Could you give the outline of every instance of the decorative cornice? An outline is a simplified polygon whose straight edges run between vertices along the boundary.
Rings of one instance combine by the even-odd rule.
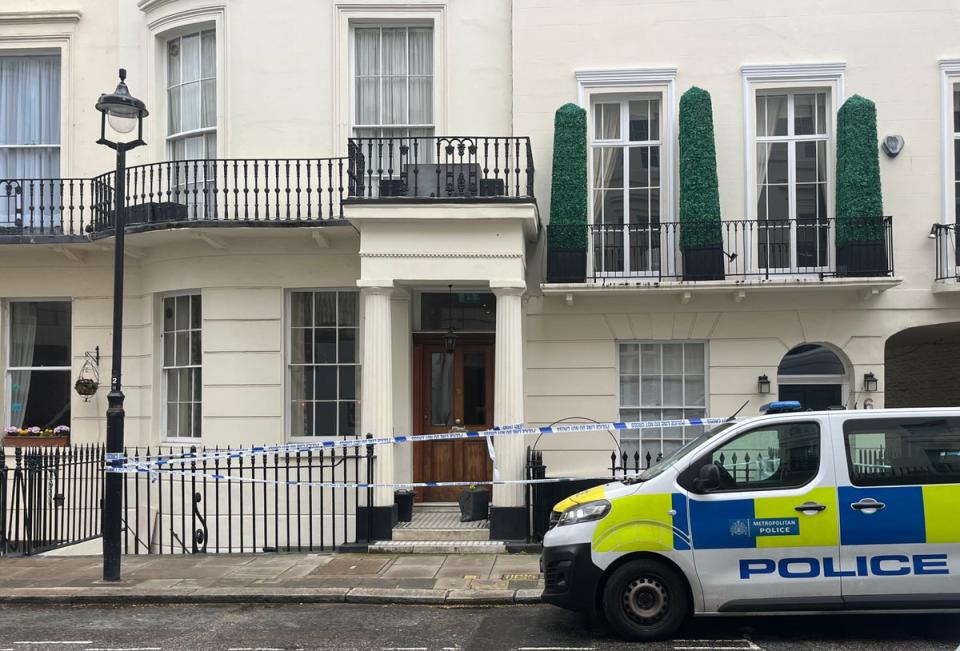
[[[76,10],[43,10],[39,11],[22,11],[0,12],[0,25],[13,24],[41,24],[64,23],[75,23],[79,21],[82,15],[80,11]]]
[[[591,86],[610,86],[669,81],[675,80],[677,73],[677,67],[661,67],[659,68],[600,69],[577,70],[574,75],[580,85]]]
[[[441,253],[433,252],[411,253],[386,253],[360,252],[358,256],[369,258],[459,258],[482,259],[522,259],[526,256],[519,254],[491,253],[493,254],[458,252],[453,252]]]
[[[939,66],[940,70],[947,74],[960,74],[960,59],[941,59],[939,62]]]
[[[839,78],[845,73],[846,62],[825,62],[821,63],[770,64],[750,65],[741,65],[741,71],[744,78],[752,81],[767,80],[807,78],[821,79],[826,78]]]

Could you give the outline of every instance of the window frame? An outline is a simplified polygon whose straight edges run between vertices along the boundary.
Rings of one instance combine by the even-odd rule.
[[[960,59],[942,59],[939,63],[941,74],[941,123],[942,175],[941,224],[953,229],[943,231],[944,236],[939,243],[940,249],[938,253],[940,267],[936,271],[943,281],[956,283],[960,273],[960,255],[958,255],[957,238],[960,231],[960,170],[957,169],[955,148],[960,146],[960,132],[954,126],[954,91],[960,91]]]
[[[628,345],[657,345],[661,347],[661,361],[662,359],[662,345],[667,344],[698,344],[703,346],[704,382],[704,403],[702,407],[705,416],[708,412],[710,397],[709,374],[709,345],[707,340],[696,339],[684,340],[616,340],[615,345],[616,367],[616,395],[618,419],[623,422],[623,410],[630,410],[638,412],[640,420],[644,420],[642,414],[644,407],[640,406],[624,406],[622,393],[621,379],[624,375],[621,365],[621,346]],[[679,440],[681,446],[699,436],[701,432],[693,432],[688,436],[685,432],[691,427],[684,427],[681,432]],[[698,408],[693,406],[669,407],[661,405],[657,407],[647,407],[662,412],[666,410],[677,410],[684,411]],[[637,452],[641,454],[641,467],[646,462],[642,452],[644,439],[642,429],[637,440]],[[665,439],[663,429],[660,427],[658,438],[660,450],[659,454],[661,458],[666,456],[663,446],[664,441],[673,439]],[[617,430],[617,442],[622,453],[623,450],[623,438],[624,430]],[[681,375],[681,383],[686,376],[685,371]],[[651,465],[656,462],[657,456],[651,459]],[[663,374],[661,369],[661,395],[662,397],[662,378]],[[634,460],[630,457],[628,464]],[[641,385],[641,401],[642,399],[642,383]],[[642,379],[642,368],[640,375]]]
[[[286,441],[294,442],[314,442],[331,438],[323,435],[310,435],[296,436],[292,434],[293,424],[292,368],[293,336],[293,295],[297,293],[312,293],[332,292],[337,293],[338,324],[334,327],[337,331],[337,348],[339,352],[339,329],[352,327],[356,330],[355,361],[351,364],[342,364],[338,361],[333,364],[321,364],[337,368],[337,379],[338,383],[336,399],[337,428],[339,432],[340,406],[341,401],[339,389],[339,367],[344,366],[353,366],[355,379],[354,414],[356,425],[354,437],[360,438],[362,359],[362,300],[360,291],[357,287],[338,286],[334,287],[312,287],[290,288],[286,290],[284,299],[283,374],[284,391],[283,418]],[[351,293],[357,296],[356,326],[339,326],[339,293]],[[319,364],[299,364],[296,366],[313,367]],[[337,432],[333,438],[341,436]]]
[[[65,104],[63,100],[65,75],[64,70],[64,53],[58,48],[39,48],[11,50],[0,48],[0,58],[24,57],[28,58],[41,57],[56,57],[59,76],[58,119],[59,123],[59,138],[57,143],[9,144],[0,142],[0,150],[8,151],[55,150],[57,154],[58,163],[55,171],[57,178],[61,177],[64,166],[64,112]]]
[[[835,210],[835,186],[836,156],[835,148],[837,107],[843,105],[846,62],[827,62],[821,63],[741,65],[743,88],[744,150],[744,192],[745,218],[749,223],[758,224],[758,209],[756,157],[757,139],[756,97],[758,92],[777,91],[809,91],[815,89],[822,89],[828,91],[826,112],[829,136],[826,155],[827,215],[830,224],[834,224]],[[763,273],[764,269],[760,267],[757,249],[759,239],[748,228],[745,238],[744,268],[752,272]],[[807,272],[805,267],[803,272],[791,270],[784,278],[816,276],[816,271]],[[828,246],[833,250],[835,240],[831,231],[828,235]],[[828,267],[835,264],[835,256],[828,254]],[[792,255],[791,264],[796,260]]]
[[[877,422],[884,423],[883,428],[889,423],[902,424],[906,423],[915,424],[940,420],[948,421],[953,420],[955,424],[960,425],[960,418],[945,415],[915,416],[900,417],[887,415],[863,418],[849,418],[844,420],[841,426],[843,437],[843,454],[850,484],[857,488],[879,488],[888,487],[892,488],[922,486],[935,486],[957,484],[960,480],[959,476],[943,475],[943,481],[891,481],[877,482],[871,481],[863,482],[863,477],[854,473],[854,461],[851,454],[850,439],[852,435],[860,433],[882,434],[886,436],[887,432],[851,432],[848,426],[868,422]]]
[[[163,103],[164,107],[163,124],[165,156],[164,160],[175,161],[174,151],[177,143],[195,137],[202,137],[205,155],[200,160],[216,159],[220,144],[220,136],[219,132],[221,111],[221,100],[219,90],[221,72],[220,61],[221,57],[218,31],[216,25],[200,23],[164,36],[161,41],[162,55]],[[211,127],[200,127],[192,130],[170,133],[170,91],[175,87],[181,89],[180,101],[181,127],[183,122],[183,65],[182,56],[180,60],[180,82],[171,87],[169,72],[169,48],[172,43],[194,35],[199,37],[200,66],[199,87],[199,101],[200,121],[202,125],[202,106],[203,82],[213,80],[216,109],[214,113],[215,125]],[[213,33],[214,41],[214,77],[203,77],[202,41],[204,33]],[[213,152],[209,151],[208,136],[212,134],[214,139]]]
[[[663,267],[672,256],[675,236],[673,229],[663,227],[665,210],[668,195],[665,186],[670,183],[670,173],[664,166],[666,148],[664,140],[667,129],[665,113],[666,94],[663,90],[649,89],[626,93],[596,93],[591,95],[587,114],[588,148],[587,172],[588,176],[588,217],[591,227],[611,224],[595,221],[596,213],[595,196],[598,191],[608,192],[610,189],[599,189],[595,186],[594,163],[598,149],[619,148],[622,153],[623,186],[621,190],[623,199],[624,215],[622,238],[623,244],[622,270],[605,270],[602,262],[598,263],[594,256],[595,246],[588,246],[595,276],[603,278],[610,277],[660,277]],[[652,219],[647,226],[648,231],[657,233],[659,256],[656,266],[651,260],[645,269],[632,270],[631,252],[635,247],[629,243],[632,237],[638,236],[638,232],[630,233],[630,195],[635,190],[645,190],[651,193],[655,186],[649,185],[642,188],[632,188],[630,180],[630,149],[657,147],[659,160],[659,181],[656,187],[659,196],[657,226],[652,226]],[[630,102],[658,102],[658,137],[635,141],[630,139],[629,125],[630,117]],[[601,106],[619,104],[620,138],[607,140],[596,138],[595,122]],[[602,235],[592,227],[590,231],[593,240]],[[653,251],[652,240],[648,232],[648,241]]]
[[[0,356],[3,366],[3,418],[4,428],[11,426],[12,388],[12,382],[11,371],[31,370],[67,372],[72,379],[73,371],[73,300],[69,297],[46,297],[40,298],[18,297],[4,300],[2,304],[3,320],[5,324],[3,331],[3,344],[0,350]],[[47,367],[10,367],[11,349],[13,342],[13,325],[11,315],[11,303],[43,303],[45,302],[62,302],[68,305],[71,320],[70,339],[69,366]],[[72,431],[73,413],[72,404],[73,396],[70,394],[71,406],[69,424]],[[32,426],[25,423],[26,427]]]
[[[784,491],[802,490],[810,486],[818,481],[824,469],[824,456],[833,453],[829,441],[825,444],[824,439],[824,428],[829,426],[824,422],[817,420],[796,419],[756,425],[731,434],[722,441],[708,447],[694,457],[692,461],[680,472],[677,481],[684,489],[698,495],[729,495],[741,493]],[[699,471],[716,452],[733,441],[765,428],[800,425],[814,425],[817,429],[818,458],[816,471],[803,483],[789,486],[781,485],[769,487],[739,487],[727,489],[715,489],[702,493],[697,492],[692,489],[692,481],[699,476]]]
[[[203,440],[203,338],[203,317],[204,311],[202,290],[182,290],[181,291],[164,293],[159,298],[158,333],[158,352],[160,380],[159,405],[160,437],[162,442],[176,444],[195,444]],[[200,310],[201,314],[199,331],[200,335],[200,365],[189,364],[185,366],[166,366],[164,358],[164,337],[167,333],[164,329],[164,304],[167,299],[175,299],[182,296],[191,297],[196,296],[200,299]],[[196,368],[200,370],[200,401],[189,401],[200,406],[200,436],[168,436],[167,432],[168,420],[168,383],[166,371],[170,369],[191,369]],[[186,333],[192,332],[194,328],[187,328]],[[191,417],[191,429],[194,424]],[[182,332],[175,329],[173,333]]]

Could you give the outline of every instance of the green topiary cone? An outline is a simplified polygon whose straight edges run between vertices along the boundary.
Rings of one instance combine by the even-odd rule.
[[[873,101],[855,94],[844,102],[837,114],[837,166],[836,215],[837,221],[836,238],[838,247],[850,242],[865,242],[883,239],[883,223],[879,218],[883,215],[878,146],[876,105]]]
[[[721,222],[711,97],[706,90],[693,86],[682,95],[679,105],[679,162],[680,185],[679,199],[681,231],[680,244],[682,249],[722,245]]]
[[[587,249],[587,120],[585,111],[575,104],[569,103],[560,107],[555,114],[554,141],[550,217],[551,234],[550,247],[566,249]]]

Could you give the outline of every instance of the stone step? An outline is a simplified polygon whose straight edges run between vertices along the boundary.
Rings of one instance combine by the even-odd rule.
[[[457,529],[439,528],[395,528],[392,533],[394,541],[484,541],[489,540],[489,529],[483,528],[467,529],[461,528]]]
[[[367,551],[371,553],[416,554],[507,554],[505,543],[498,541],[407,541],[382,541],[371,544]]]
[[[454,502],[435,502],[433,503],[415,503],[413,509],[415,513],[460,513],[459,505]]]

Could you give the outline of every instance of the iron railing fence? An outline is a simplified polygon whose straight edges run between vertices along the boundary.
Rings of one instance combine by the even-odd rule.
[[[124,475],[124,527],[123,550],[125,554],[240,553],[288,551],[308,552],[333,550],[340,545],[357,541],[357,510],[372,502],[372,490],[358,487],[329,488],[310,485],[315,482],[372,483],[375,456],[372,447],[337,448],[251,455],[231,454],[232,448],[207,448],[199,451],[194,445],[190,453],[226,452],[226,458],[204,459],[168,466],[175,470],[152,474],[140,473]],[[132,448],[126,452],[131,462],[184,454],[185,448]],[[177,469],[190,473],[184,477]]]
[[[590,282],[602,283],[723,280],[728,278],[764,280],[863,276],[875,277],[893,275],[892,217],[849,220],[724,220],[718,223],[655,222],[622,224],[552,225],[547,228],[551,246],[564,249],[586,247],[586,270],[548,269],[548,281],[563,282],[579,276]],[[563,264],[584,264],[568,256]],[[847,239],[838,239],[838,227]],[[847,233],[856,233],[856,240]]]
[[[104,447],[97,445],[81,445],[64,448],[0,448],[0,556],[34,554],[100,537],[101,531],[101,504],[103,481]]]
[[[295,159],[253,158],[168,161],[128,167],[126,171],[126,189],[127,223],[129,227],[198,224],[206,225],[311,224],[342,218],[343,178],[346,158],[301,158]],[[61,237],[81,238],[110,233],[113,229],[115,172],[109,172],[90,179],[0,179],[0,236]]]
[[[81,236],[103,219],[103,215],[112,208],[112,188],[104,184],[102,176],[93,179],[71,178],[45,179],[0,179],[0,236],[57,237]]]
[[[348,140],[349,176],[349,199],[381,199],[418,198],[442,201],[460,199],[509,199],[532,201],[534,197],[534,166],[530,139],[525,137],[459,136],[393,136],[389,137],[355,137]]]
[[[960,242],[960,232],[958,232],[957,224],[934,224],[931,235],[935,241],[935,280],[940,281],[960,281]]]

